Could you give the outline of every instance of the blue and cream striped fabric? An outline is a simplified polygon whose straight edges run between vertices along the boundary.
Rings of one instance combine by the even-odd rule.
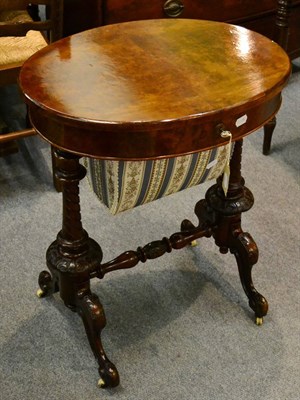
[[[110,210],[113,215],[135,207],[199,184],[211,179],[215,179],[223,173],[226,161],[226,145],[207,151],[173,158],[143,161],[122,161],[100,160],[89,158],[85,158],[85,165],[88,171],[88,177],[92,188],[102,203],[104,203]]]

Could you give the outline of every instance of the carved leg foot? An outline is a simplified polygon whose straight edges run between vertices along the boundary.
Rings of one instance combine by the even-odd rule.
[[[43,297],[48,296],[54,293],[59,291],[58,279],[57,277],[53,275],[53,276],[47,271],[42,271],[39,276],[38,282],[40,287],[37,291],[37,296],[39,297]]]
[[[195,207],[195,213],[197,217],[199,222],[197,227],[189,220],[187,219],[183,220],[181,224],[181,231],[191,231],[199,228],[204,229],[204,228],[213,226],[215,223],[215,215],[212,210],[208,205],[206,200],[204,199],[203,199],[198,202],[197,203]]]
[[[206,229],[210,228],[212,229],[215,223],[215,216],[211,208],[207,204],[206,200],[202,199],[196,204],[195,209],[195,213],[198,218],[198,226],[195,226],[190,220],[186,219],[182,221],[181,226],[181,232],[195,232]],[[193,240],[190,244],[192,246],[197,246],[197,240]],[[212,235],[212,231],[208,230],[207,238]]]
[[[186,219],[182,221],[181,226],[181,231],[188,231],[192,230],[196,228],[194,224],[189,220]]]
[[[186,219],[182,221],[181,226],[181,231],[191,231],[195,229],[196,228],[192,222]],[[197,246],[198,243],[197,240],[194,240],[190,242],[190,246],[194,247]]]
[[[258,257],[258,249],[256,244],[250,234],[241,231],[232,241],[230,249],[230,252],[234,254],[236,258],[241,282],[244,290],[249,300],[249,305],[251,309],[255,312],[255,316],[257,325],[261,325],[263,321],[263,317],[267,314],[268,310],[268,303],[264,296],[261,295],[255,288],[253,284],[252,279],[251,273],[253,265],[257,263]]]
[[[99,369],[100,379],[98,384],[101,388],[114,387],[119,384],[119,374],[114,364],[110,362],[105,353],[101,341],[101,332],[106,324],[106,320],[103,308],[98,298],[95,294],[91,293],[89,289],[84,289],[79,292],[77,298],[77,312],[81,315],[92,350],[99,363]]]

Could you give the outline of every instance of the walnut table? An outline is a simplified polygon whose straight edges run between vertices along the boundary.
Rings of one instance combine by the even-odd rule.
[[[103,278],[106,273],[123,268],[130,268],[150,258],[156,258],[173,249],[183,248],[197,238],[212,236],[221,253],[231,252],[235,255],[242,284],[259,325],[268,311],[267,301],[254,287],[250,272],[258,257],[257,246],[249,233],[241,229],[241,214],[251,208],[254,200],[241,175],[242,138],[263,125],[275,115],[281,105],[281,92],[290,74],[289,58],[277,44],[256,33],[224,23],[180,19],[139,21],[100,27],[63,39],[38,52],[24,64],[20,76],[20,84],[27,100],[32,123],[39,134],[56,148],[56,176],[63,186],[63,226],[47,252],[47,264],[50,272],[42,271],[39,278],[40,296],[46,296],[58,291],[66,306],[81,314],[91,347],[99,363],[100,387],[113,387],[119,384],[119,373],[104,352],[100,336],[106,322],[103,308],[98,298],[90,289],[90,278]],[[179,232],[133,251],[127,251],[107,263],[102,263],[102,249],[82,228],[79,200],[79,182],[85,175],[85,168],[78,162],[81,156],[117,160],[147,160],[180,156],[218,147],[228,142],[228,134],[232,136],[234,148],[230,164],[231,171],[227,195],[223,193],[221,177],[208,191],[205,199],[198,202],[194,209],[200,223],[195,227],[188,219],[182,222]]]

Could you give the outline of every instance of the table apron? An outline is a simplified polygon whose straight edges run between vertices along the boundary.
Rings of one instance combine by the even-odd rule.
[[[176,122],[176,127],[169,123],[157,125],[157,130],[154,123],[141,123],[142,129],[138,130],[132,125],[133,129],[117,129],[115,123],[110,131],[108,125],[103,126],[100,122],[74,120],[55,115],[50,112],[39,107],[32,103],[28,104],[31,122],[36,131],[47,141],[57,148],[83,156],[87,156],[100,159],[131,160],[141,160],[167,158],[203,151],[226,144],[227,139],[220,137],[220,125],[231,132],[233,142],[240,139],[263,126],[267,122],[274,117],[281,105],[281,92],[272,97],[249,107],[239,107],[221,110],[211,115],[198,116],[194,118]],[[243,122],[239,127],[238,120]]]

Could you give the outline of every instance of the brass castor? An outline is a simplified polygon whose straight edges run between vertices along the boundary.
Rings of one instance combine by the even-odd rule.
[[[98,387],[101,388],[105,388],[107,386],[105,382],[101,377],[98,381]]]
[[[119,385],[119,381],[120,381],[118,372],[115,366],[111,367],[109,365],[107,371],[103,371],[102,369],[102,372],[98,381],[98,387],[101,388],[113,388]]]
[[[37,297],[42,298],[44,295],[44,293],[42,289],[38,289],[36,293]]]
[[[259,326],[263,324],[263,317],[256,317],[255,322],[257,326]]]
[[[193,248],[194,247],[198,245],[198,244],[197,240],[193,240],[190,244]]]

